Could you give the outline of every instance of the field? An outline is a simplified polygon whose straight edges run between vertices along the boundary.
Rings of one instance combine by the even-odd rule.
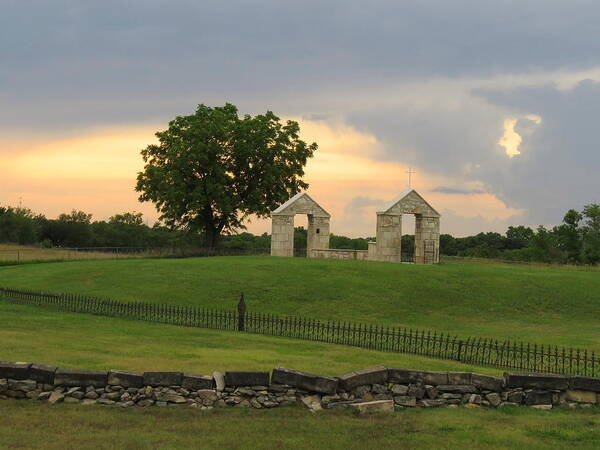
[[[581,448],[596,448],[600,443],[600,410],[560,411],[537,411],[527,408],[494,410],[474,409],[409,410],[389,416],[357,417],[345,411],[331,411],[316,415],[299,408],[260,411],[224,410],[200,411],[164,409],[130,410],[72,405],[50,405],[21,401],[0,401],[0,412],[3,418],[0,422],[1,448],[261,448],[513,448],[537,448],[577,446]],[[381,364],[391,367],[408,367],[435,370],[471,371],[499,375],[501,371],[409,355],[393,354],[326,344],[255,335],[186,328],[59,312],[0,302],[0,337],[3,343],[0,359],[41,361],[66,367],[143,370],[182,370],[199,373],[209,373],[213,370],[264,370],[279,365],[330,375],[335,375],[351,369]]]
[[[357,417],[345,411],[329,411],[324,414],[313,414],[297,408],[253,411],[235,409],[204,411],[173,409],[122,410],[103,407],[83,407],[76,405],[33,405],[29,402],[9,402],[0,402],[2,448],[96,449],[101,448],[194,448],[271,449],[278,448],[303,449],[326,448],[336,449],[393,448],[528,448],[597,448],[600,444],[600,414],[595,410],[563,411],[540,411],[508,408],[499,410],[465,409],[410,410],[388,416]]]
[[[76,251],[68,249],[58,249],[54,248],[48,249],[20,245],[0,244],[0,264],[7,263],[11,264],[15,262],[40,262],[77,260],[92,259],[115,259],[116,255],[113,253],[98,251]]]
[[[106,260],[0,267],[0,286],[86,294],[126,301],[137,300],[230,309],[235,308],[240,292],[244,292],[249,312],[295,314],[322,319],[361,321],[367,323],[430,329],[455,334],[460,337],[481,336],[500,340],[509,339],[600,350],[600,271],[591,269],[456,262],[435,266],[396,265],[392,264],[260,257],[216,257],[218,258]]]
[[[0,267],[0,286],[89,294],[126,301],[137,300],[233,309],[243,289],[249,310],[432,329],[464,335],[480,335],[600,349],[599,325],[600,275],[598,270],[452,262],[436,267],[260,257],[222,257],[190,259],[152,259],[87,261]],[[2,401],[1,406],[0,447],[89,448],[155,448],[159,447],[282,448],[451,448],[564,447],[597,448],[600,443],[600,410],[539,412],[528,408],[495,410],[409,410],[389,416],[357,417],[345,411],[313,415],[299,408],[267,411],[214,410],[209,412],[166,409],[123,411],[117,409]],[[333,376],[349,370],[381,364],[391,367],[467,371],[499,375],[503,371],[411,355],[388,353],[336,345],[257,335],[180,327],[64,312],[0,302],[0,360],[32,360],[69,368],[149,370],[179,370],[200,373],[231,370],[269,370],[277,365]]]
[[[31,360],[69,368],[149,370],[179,370],[210,375],[214,370],[269,370],[279,365],[332,376],[359,368],[382,364],[392,367],[416,367],[434,370],[476,370],[487,373],[500,374],[498,369],[478,368],[456,362],[321,343],[224,331],[180,327],[101,317],[58,312],[27,306],[0,303],[0,337],[2,344],[0,359],[16,361]]]

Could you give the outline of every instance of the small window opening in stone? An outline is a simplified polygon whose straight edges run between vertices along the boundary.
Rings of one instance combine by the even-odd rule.
[[[320,229],[318,227],[316,230],[316,234],[319,234],[320,233]]]

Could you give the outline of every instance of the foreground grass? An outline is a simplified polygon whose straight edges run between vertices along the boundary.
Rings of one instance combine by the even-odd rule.
[[[600,412],[596,410],[560,411],[536,411],[529,408],[492,410],[459,408],[451,409],[408,410],[390,415],[356,416],[346,411],[326,411],[316,414],[294,407],[260,411],[234,409],[202,411],[174,408],[158,408],[127,410],[95,406],[85,407],[78,405],[50,405],[27,401],[0,401],[0,435],[2,448],[91,448],[288,448],[301,449],[324,448],[338,449],[387,448],[598,448],[600,444]]]
[[[294,258],[248,257],[218,257],[187,259],[153,259],[94,261],[0,267],[0,286],[28,288],[56,292],[72,292],[124,300],[139,300],[219,308],[234,308],[241,291],[245,293],[249,311],[282,314],[296,314],[323,319],[348,320],[387,325],[434,329],[459,335],[492,337],[500,340],[511,339],[600,350],[600,271],[592,269],[453,262],[435,266],[422,266]]]
[[[418,356],[381,352],[345,346],[241,333],[172,326],[86,315],[51,311],[41,308],[8,304],[0,301],[0,360],[37,362],[56,365],[65,368],[103,369],[184,371],[208,375],[215,371],[238,370],[254,370],[269,371],[278,365],[319,374],[334,376],[352,370],[381,364],[391,367],[440,370],[472,371],[500,375],[500,370],[473,366],[452,361],[439,360]]]

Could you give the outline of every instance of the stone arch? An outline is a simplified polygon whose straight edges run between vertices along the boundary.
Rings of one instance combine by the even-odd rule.
[[[400,199],[383,212],[377,212],[376,243],[369,249],[369,259],[392,262],[401,262],[402,214],[411,214],[415,215],[415,264],[434,264],[439,262],[440,214],[419,194],[414,189],[401,194]]]
[[[311,257],[311,249],[329,249],[330,215],[305,192],[300,192],[276,209],[271,214],[272,223],[271,246],[271,256],[294,256],[294,216],[297,214],[306,214],[308,218],[307,243],[307,257]]]

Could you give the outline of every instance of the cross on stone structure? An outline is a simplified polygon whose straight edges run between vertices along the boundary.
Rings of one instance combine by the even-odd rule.
[[[404,173],[407,173],[408,175],[408,188],[411,189],[411,175],[417,172],[412,171],[412,168],[409,167],[409,170]]]

